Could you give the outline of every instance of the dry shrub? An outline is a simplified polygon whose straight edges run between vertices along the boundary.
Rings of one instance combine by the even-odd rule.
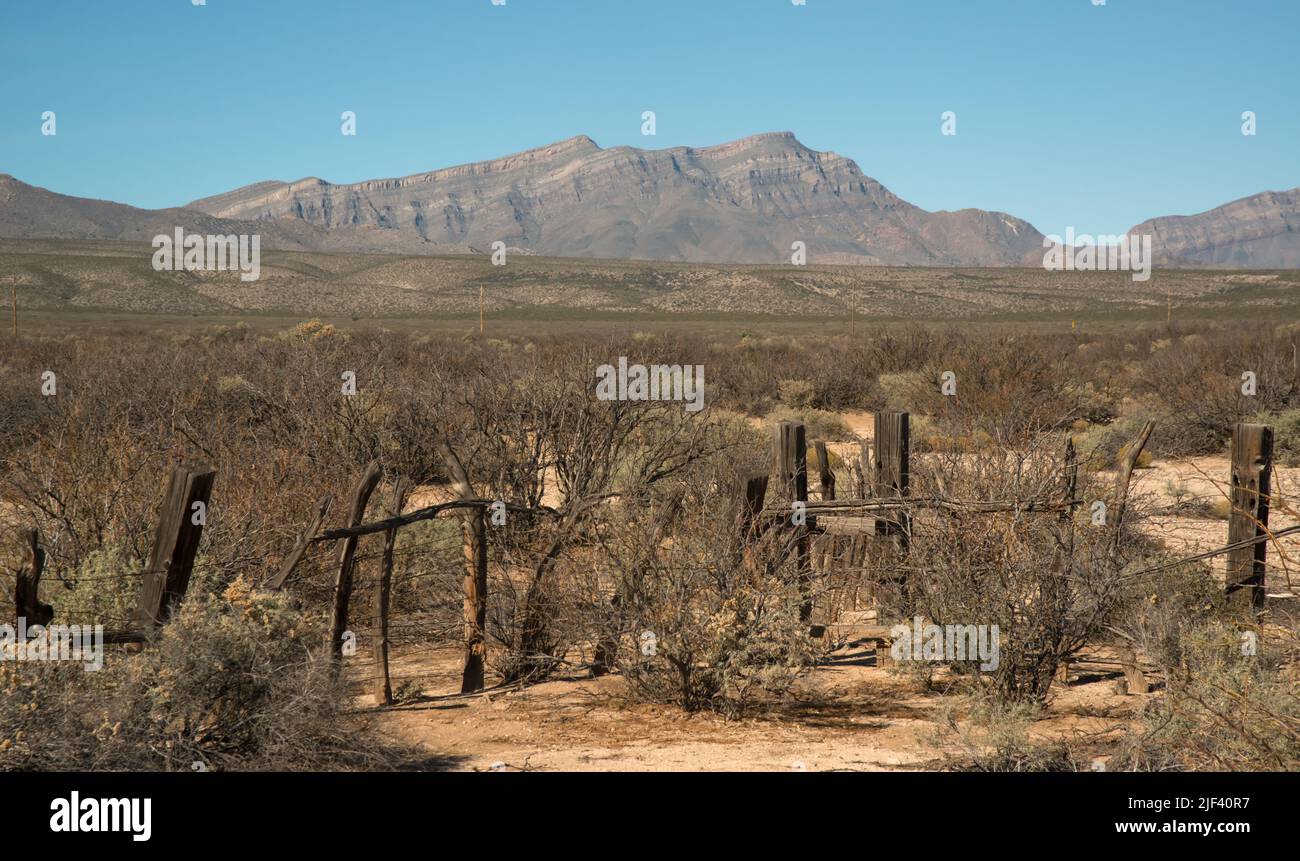
[[[355,721],[341,714],[342,691],[321,648],[324,632],[318,617],[295,610],[285,594],[255,593],[238,581],[222,596],[197,596],[186,602],[151,647],[134,656],[109,646],[103,670],[86,672],[80,663],[3,663],[4,696],[0,700],[0,768],[7,770],[192,770],[197,762],[212,770],[367,768],[392,767],[394,756],[360,734]]]
[[[797,679],[815,665],[819,647],[808,635],[808,623],[801,619],[801,607],[806,598],[782,548],[788,535],[771,534],[745,551],[735,530],[719,535],[719,529],[737,521],[730,492],[714,493],[708,480],[695,475],[671,499],[647,511],[630,511],[604,546],[615,596],[601,638],[634,699],[673,704],[689,711],[709,710],[732,716],[776,703],[790,694]]]
[[[1221,620],[1202,620],[1181,630],[1177,643],[1177,662],[1166,668],[1167,689],[1148,703],[1141,716],[1141,726],[1123,740],[1110,768],[1126,770],[1300,771],[1300,645],[1295,630],[1276,628],[1263,632]],[[1252,648],[1243,648],[1248,631],[1258,638]]]
[[[942,662],[958,671],[987,681],[999,701],[1044,701],[1058,666],[1104,630],[1124,598],[1122,560],[1110,554],[1114,528],[1088,526],[1087,506],[1070,521],[1056,512],[1031,509],[1030,502],[1060,502],[1064,494],[1065,465],[1060,445],[1044,442],[1022,449],[987,449],[974,454],[931,455],[914,477],[914,493],[966,500],[1020,500],[1021,508],[999,513],[924,513],[913,520],[904,581],[899,581],[889,558],[874,576],[890,617],[910,624],[913,613],[936,625],[998,626],[999,658],[996,669],[980,670],[980,660]],[[1077,499],[1105,499],[1105,489],[1090,487],[1091,475],[1080,471]],[[1131,530],[1137,512],[1131,510],[1125,525]]]

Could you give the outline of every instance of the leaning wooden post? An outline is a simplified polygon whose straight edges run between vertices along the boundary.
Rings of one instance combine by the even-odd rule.
[[[379,586],[375,592],[375,611],[378,627],[377,635],[374,641],[374,658],[377,668],[375,695],[377,704],[390,705],[393,701],[389,661],[389,615],[393,566],[398,528],[386,530]],[[402,513],[409,484],[405,478],[399,478],[395,486],[389,512],[395,518]]]
[[[331,608],[331,624],[329,636],[329,652],[336,662],[342,659],[343,638],[348,628],[349,606],[353,583],[353,572],[358,536],[352,535],[344,539],[340,547]],[[369,500],[382,475],[381,466],[377,460],[369,463],[353,488],[352,503],[346,527],[355,527],[361,524]]]
[[[16,618],[24,621],[27,628],[37,625],[45,626],[49,624],[53,617],[53,606],[39,602],[39,586],[45,560],[45,551],[40,547],[38,530],[33,528],[25,531],[25,538],[27,557],[25,564],[19,571],[15,579],[14,600]],[[25,627],[21,624],[17,627]]]
[[[1264,607],[1267,542],[1272,463],[1273,429],[1265,425],[1241,423],[1234,425],[1232,441],[1231,484],[1231,510],[1228,544],[1254,540],[1253,544],[1231,550],[1228,556],[1225,590],[1233,604],[1259,609]]]
[[[164,623],[186,594],[207,513],[216,471],[208,468],[178,465],[173,470],[168,490],[159,512],[159,522],[151,555],[144,577],[134,621],[142,633],[149,633]]]
[[[327,515],[332,503],[332,497],[325,495],[317,502],[317,514],[296,540],[289,554],[283,562],[279,571],[264,584],[264,588],[275,590],[281,589],[305,554],[313,539]]]
[[[776,427],[774,445],[774,470],[780,483],[784,488],[793,512],[795,503],[808,503],[808,493],[806,435],[804,423],[795,421],[780,421]],[[809,537],[807,527],[801,523],[797,526],[796,567],[799,585],[803,600],[800,610],[800,621],[808,621],[812,614],[812,598],[809,587],[810,576],[809,561]],[[803,511],[803,518],[807,516],[805,507]]]
[[[462,694],[481,690],[485,686],[486,624],[488,581],[488,555],[485,512],[482,506],[462,509],[461,519],[465,558],[464,593],[463,611],[465,655],[462,679]],[[452,478],[456,492],[463,499],[475,498],[475,493],[467,471],[459,458],[444,440],[439,440],[436,444]]]

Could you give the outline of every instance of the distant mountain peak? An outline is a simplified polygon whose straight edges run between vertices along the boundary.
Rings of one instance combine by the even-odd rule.
[[[978,210],[930,214],[896,197],[845,157],[809,149],[790,130],[755,134],[714,146],[649,149],[625,146],[603,149],[585,134],[495,159],[393,178],[334,184],[312,179],[289,183],[261,183],[193,202],[190,207],[218,217],[257,220],[296,218],[328,232],[363,227],[412,236],[433,246],[488,247],[497,241],[542,255],[663,260],[785,263],[795,241],[805,242],[811,261],[949,265],[1018,265],[1040,246],[1041,237],[1031,226]]]

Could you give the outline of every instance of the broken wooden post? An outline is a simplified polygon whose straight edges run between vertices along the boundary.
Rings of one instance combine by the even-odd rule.
[[[1148,694],[1151,688],[1141,669],[1133,645],[1125,643],[1120,649],[1120,661],[1125,677],[1125,687],[1128,694]]]
[[[329,636],[329,652],[336,661],[342,658],[344,636],[347,630],[350,598],[353,585],[353,570],[358,536],[352,535],[344,539],[339,549],[337,569],[331,607],[331,624]],[[352,501],[347,527],[354,527],[361,524],[369,500],[382,475],[381,465],[377,460],[369,463],[353,488]]]
[[[380,581],[375,593],[375,607],[378,631],[374,643],[374,657],[377,667],[375,694],[377,705],[391,705],[393,700],[389,662],[389,617],[392,577],[396,540],[398,532],[397,527],[385,531],[385,542],[382,559]],[[409,484],[405,478],[399,478],[395,485],[389,511],[390,516],[396,517],[402,513]]]
[[[1253,544],[1234,549],[1228,554],[1225,592],[1234,604],[1259,610],[1264,606],[1267,544],[1268,525],[1273,443],[1273,429],[1265,425],[1240,423],[1234,426],[1232,441],[1231,482],[1231,510],[1228,539],[1229,545],[1254,540]]]
[[[795,421],[781,421],[776,426],[774,444],[774,467],[778,480],[784,488],[793,513],[795,503],[808,503],[808,493],[806,433],[804,423]],[[796,567],[799,586],[803,599],[800,610],[800,621],[808,621],[812,614],[812,598],[809,587],[810,576],[809,555],[809,536],[807,526],[799,523],[796,527],[798,537],[795,551]]]
[[[151,555],[144,577],[134,622],[142,632],[149,633],[165,622],[184,597],[192,571],[207,512],[216,471],[208,468],[179,465],[173,469],[169,487],[159,511],[159,522]]]
[[[45,560],[45,551],[40,547],[38,530],[32,528],[25,531],[27,558],[22,568],[18,571],[15,581],[14,600],[16,618],[24,621],[27,628],[38,625],[44,626],[49,624],[54,615],[52,606],[39,601],[39,586]],[[19,623],[18,628],[25,627]]]
[[[1122,536],[1122,523],[1127,506],[1132,474],[1136,467],[1141,454],[1150,438],[1155,426],[1154,421],[1147,421],[1140,430],[1136,438],[1123,449],[1124,457],[1120,464],[1116,480],[1116,493],[1115,508],[1108,520],[1114,529],[1111,550],[1112,559],[1116,556]]]
[[[830,465],[825,441],[818,441],[813,444],[817,460],[819,475],[819,484],[822,500],[832,500],[836,499],[835,490],[835,477]]]
[[[297,538],[293,547],[276,575],[266,582],[265,588],[275,590],[282,588],[284,584],[304,555],[328,513],[333,499],[327,495],[322,497],[317,504],[317,514],[302,533]]]
[[[465,654],[461,693],[468,693],[480,690],[485,686],[486,624],[488,577],[488,555],[485,511],[478,506],[461,510],[461,521],[465,560],[463,618]],[[439,439],[437,446],[451,476],[457,495],[464,499],[475,498],[475,493],[467,471],[459,458],[446,441]]]

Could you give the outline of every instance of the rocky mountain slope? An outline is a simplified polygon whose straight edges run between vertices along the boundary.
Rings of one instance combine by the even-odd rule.
[[[1300,188],[1282,192],[1266,192],[1238,200],[1199,214],[1187,216],[1167,216],[1149,220],[1133,228],[1131,233],[1152,234],[1156,265],[1216,268],[1225,267],[1248,269],[1300,267]]]
[[[1029,223],[1006,214],[975,209],[929,212],[900,199],[844,156],[809,149],[789,133],[770,133],[712,147],[645,150],[625,146],[603,149],[585,135],[503,158],[398,178],[337,185],[317,178],[261,182],[173,209],[151,210],[53,193],[0,173],[0,238],[146,241],[177,228],[207,234],[261,234],[264,249],[432,255],[483,253],[499,240],[515,251],[555,257],[778,265],[790,262],[792,243],[805,242],[809,264],[961,266],[1042,266],[1044,237]],[[1197,215],[1154,218],[1130,231],[1153,234],[1156,266],[1211,268],[1300,268],[1300,189],[1254,195]]]
[[[973,209],[956,212],[927,212],[897,197],[847,158],[806,148],[791,133],[772,133],[711,147],[647,150],[625,147],[603,149],[585,135],[499,159],[400,178],[336,185],[314,177],[293,182],[264,182],[193,202],[189,207],[223,218],[273,220],[293,217],[327,230],[368,226],[419,236],[436,246],[463,245],[486,249],[495,241],[543,255],[701,262],[710,261],[778,263],[790,260],[792,242],[805,241],[810,262],[939,265],[1019,265],[1041,251],[1041,235],[1027,222],[1004,214]]]

